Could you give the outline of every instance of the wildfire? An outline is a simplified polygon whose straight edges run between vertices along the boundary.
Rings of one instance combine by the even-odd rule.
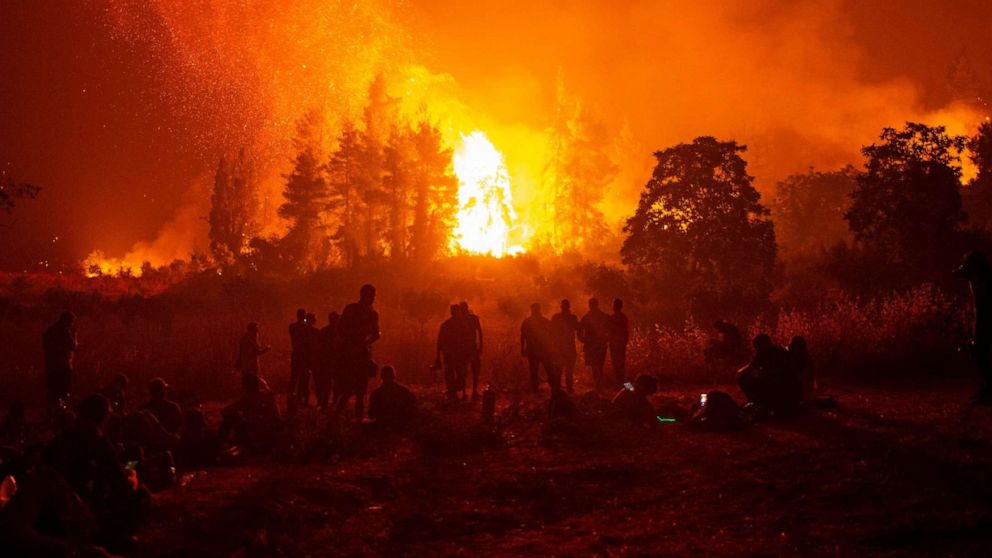
[[[96,277],[102,275],[127,275],[140,276],[142,272],[142,263],[131,261],[125,258],[114,258],[106,257],[104,253],[100,250],[96,250],[88,255],[83,262],[83,268],[84,272],[87,277]]]
[[[456,148],[453,157],[454,172],[459,182],[457,223],[452,241],[454,248],[471,253],[501,257],[524,251],[521,246],[510,246],[510,234],[517,217],[513,208],[509,176],[501,154],[482,131],[477,130],[462,136],[461,144]]]

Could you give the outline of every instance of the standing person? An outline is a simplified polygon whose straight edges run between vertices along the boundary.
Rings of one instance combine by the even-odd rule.
[[[979,251],[973,251],[966,255],[962,264],[954,273],[957,276],[968,280],[973,299],[974,313],[973,336],[973,357],[979,370],[981,378],[980,388],[970,401],[975,405],[992,405],[992,270],[984,253]]]
[[[300,378],[306,374],[308,363],[308,356],[306,355],[307,335],[306,329],[307,327],[306,318],[307,314],[305,309],[300,308],[296,312],[297,320],[289,325],[289,333],[291,345],[291,365],[289,386],[288,393],[288,403],[292,401],[292,405],[295,409],[297,394],[299,390]]]
[[[439,329],[436,348],[435,369],[443,366],[447,399],[452,400],[457,399],[459,390],[464,395],[468,363],[470,359],[470,352],[464,338],[466,322],[459,305],[453,304],[449,307],[450,317],[442,323]]]
[[[609,316],[599,308],[599,301],[595,298],[590,298],[588,302],[588,312],[584,315],[579,324],[579,328],[577,332],[579,339],[583,344],[585,365],[590,366],[594,383],[597,390],[601,390],[607,387],[603,374],[612,323]]]
[[[626,380],[626,352],[629,341],[630,333],[629,321],[627,316],[622,312],[623,306],[623,301],[618,298],[613,301],[613,313],[611,317],[613,326],[609,341],[609,349],[611,360],[614,369],[616,388],[622,387]]]
[[[60,400],[64,401],[70,397],[71,390],[74,354],[77,348],[76,333],[74,326],[75,315],[68,311],[63,311],[56,322],[46,329],[42,337],[45,365],[46,395],[46,404],[50,413],[59,405]]]
[[[236,370],[242,374],[249,374],[260,375],[260,366],[259,357],[270,350],[270,346],[261,347],[259,340],[259,325],[255,322],[249,322],[245,333],[239,341],[237,357],[235,365]]]
[[[535,394],[539,389],[539,368],[543,367],[546,373],[549,385],[552,393],[560,389],[560,379],[553,361],[553,351],[551,339],[551,321],[542,315],[541,305],[534,302],[531,306],[531,315],[522,322],[520,340],[522,355],[528,359],[531,387]]]
[[[340,318],[339,313],[331,311],[328,316],[328,325],[321,329],[317,341],[317,363],[314,372],[314,380],[318,407],[326,408],[335,378],[338,374],[338,369],[340,365],[340,350],[338,340],[338,329]]]
[[[315,377],[318,364],[318,354],[320,331],[316,326],[316,315],[313,313],[307,313],[305,319],[305,326],[303,329],[303,346],[304,360],[305,364],[302,373],[298,378],[296,396],[297,394],[297,401],[305,408],[309,403],[311,378]]]
[[[345,371],[342,375],[350,380],[350,385],[336,397],[335,406],[336,411],[340,412],[352,394],[356,397],[355,409],[357,421],[362,421],[364,414],[364,402],[369,380],[377,371],[377,366],[372,358],[372,346],[381,336],[379,328],[379,317],[373,306],[376,295],[376,288],[371,284],[365,284],[360,288],[360,301],[346,305],[339,323],[339,328],[344,360]]]
[[[551,320],[551,328],[556,364],[560,374],[564,372],[566,389],[568,393],[573,393],[574,372],[577,355],[575,342],[577,333],[579,329],[579,322],[577,316],[571,312],[569,299],[563,299],[560,304],[561,311],[553,316]]]
[[[471,311],[467,302],[462,300],[459,305],[466,325],[465,329],[469,348],[468,367],[470,369],[472,377],[472,401],[477,400],[480,396],[478,389],[478,383],[481,367],[481,357],[483,350],[483,334],[479,317]]]

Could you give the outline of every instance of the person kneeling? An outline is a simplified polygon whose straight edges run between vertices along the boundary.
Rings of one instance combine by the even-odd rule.
[[[657,381],[655,377],[647,374],[639,374],[633,385],[625,384],[612,400],[611,413],[616,417],[638,423],[654,425],[656,416],[655,409],[647,398],[657,392]]]
[[[404,427],[416,415],[416,396],[405,386],[397,382],[394,368],[388,365],[381,368],[380,376],[383,383],[371,393],[369,401],[368,416],[377,424],[392,429]]]
[[[755,353],[750,363],[738,371],[738,383],[749,403],[760,412],[780,413],[795,408],[802,397],[800,380],[791,356],[785,348],[774,343],[769,335],[763,333],[756,336],[753,341]]]

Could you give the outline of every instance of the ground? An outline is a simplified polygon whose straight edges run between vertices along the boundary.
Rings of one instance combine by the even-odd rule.
[[[698,433],[677,424],[661,424],[653,431],[617,426],[602,418],[548,423],[541,400],[501,393],[499,439],[480,427],[478,408],[440,409],[435,397],[425,396],[433,418],[414,435],[360,442],[340,456],[332,452],[214,469],[184,478],[184,486],[156,495],[153,518],[141,536],[141,555],[168,556],[627,556],[688,555],[711,556],[901,556],[905,555],[992,556],[992,409],[968,409],[966,385],[939,388],[917,384],[879,387],[830,387],[840,406],[785,421],[757,424],[738,434]],[[659,398],[688,404],[707,386],[663,390]]]

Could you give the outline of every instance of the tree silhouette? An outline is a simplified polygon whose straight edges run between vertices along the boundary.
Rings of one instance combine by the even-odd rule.
[[[322,217],[331,205],[331,189],[323,173],[324,169],[316,152],[316,148],[311,119],[307,118],[300,123],[297,137],[294,141],[295,147],[299,150],[295,158],[293,171],[285,177],[287,181],[283,196],[286,200],[278,209],[279,216],[290,221],[290,227],[281,244],[296,265],[298,271],[312,271],[326,264],[328,253],[326,229]]]
[[[208,220],[210,226],[209,235],[211,252],[217,262],[227,264],[240,257],[248,245],[249,240],[258,234],[259,228],[257,220],[258,208],[257,186],[254,178],[253,167],[242,149],[233,165],[221,158],[216,172],[211,200],[211,209]]]
[[[6,213],[11,215],[18,201],[25,199],[33,199],[40,193],[41,188],[31,184],[15,180],[13,176],[4,171],[0,175],[0,208]]]
[[[458,184],[452,169],[452,149],[444,147],[440,130],[426,122],[421,122],[413,132],[411,138],[414,160],[414,201],[413,222],[411,228],[411,244],[414,257],[419,261],[426,261],[434,258],[446,249],[454,224],[458,208]]]
[[[866,158],[865,172],[858,176],[856,188],[852,194],[852,204],[845,216],[857,242],[877,262],[890,268],[893,286],[911,284],[921,281],[936,281],[947,275],[947,268],[959,258],[962,240],[960,226],[965,221],[960,190],[960,154],[965,144],[965,137],[948,135],[944,127],[908,122],[903,129],[885,128],[880,136],[881,142],[864,147],[862,152]]]
[[[806,173],[792,175],[779,182],[776,187],[776,194],[769,204],[775,224],[777,238],[783,250],[793,254],[813,254],[850,238],[850,232],[844,216],[851,203],[850,195],[856,186],[857,171],[851,165],[840,170],[828,172],[817,171],[811,167]]]
[[[682,144],[654,153],[657,164],[641,196],[637,210],[623,228],[627,235],[621,250],[622,259],[629,267],[634,285],[644,297],[666,309],[684,315],[688,309],[698,316],[745,314],[759,311],[767,305],[776,264],[777,249],[773,224],[767,217],[769,212],[760,202],[760,195],[752,186],[753,177],[747,174],[747,165],[740,155],[746,148],[733,141],[722,142],[710,137],[698,137],[690,144]]]
[[[333,235],[335,241],[342,256],[343,263],[348,267],[353,267],[357,262],[359,255],[357,228],[359,218],[360,202],[357,192],[357,186],[361,180],[363,156],[362,134],[355,128],[353,123],[349,121],[344,124],[339,138],[338,147],[331,155],[326,166],[332,193],[329,203],[330,209],[337,213],[338,225]]]
[[[987,231],[992,231],[992,122],[987,120],[980,125],[976,135],[968,140],[969,157],[978,170],[977,175],[972,179],[964,190],[964,206],[967,212],[970,223]]]

